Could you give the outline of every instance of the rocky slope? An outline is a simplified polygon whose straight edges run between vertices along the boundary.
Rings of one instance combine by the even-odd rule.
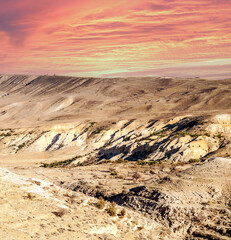
[[[153,221],[161,225],[163,230],[159,236],[159,240],[165,237],[173,239],[221,239],[226,240],[231,238],[231,214],[230,210],[231,204],[230,196],[231,192],[231,159],[219,158],[211,158],[205,162],[175,173],[169,173],[164,177],[159,178],[157,170],[153,176],[146,181],[143,179],[139,180],[139,185],[128,190],[124,190],[118,194],[111,194],[104,188],[108,183],[104,180],[104,187],[93,187],[93,182],[87,184],[79,181],[75,183],[65,182],[66,187],[74,191],[80,191],[88,195],[96,197],[101,196],[110,201],[114,201],[118,204],[146,214],[152,217]],[[117,170],[122,170],[117,165]],[[145,178],[144,172],[141,177]]]
[[[202,159],[209,155],[219,155],[222,151],[222,156],[229,156],[230,152],[231,128],[231,115],[216,115],[213,117],[179,117],[164,121],[144,121],[136,120],[113,122],[104,122],[98,123],[94,122],[86,123],[81,123],[77,125],[56,125],[49,128],[40,127],[25,129],[4,129],[0,131],[0,146],[3,152],[17,153],[24,152],[46,152],[59,150],[67,151],[67,149],[72,149],[72,157],[68,163],[77,164],[83,162],[98,162],[106,159],[108,160],[117,161],[121,159],[132,161],[143,160],[150,162],[159,161],[177,162],[182,161],[188,161],[198,159]]]
[[[61,188],[47,181],[32,178],[28,178],[17,175],[5,169],[0,168],[0,181],[1,197],[0,201],[1,205],[0,212],[0,238],[5,240],[16,239],[42,239],[93,239],[156,239],[159,233],[158,224],[155,225],[151,220],[131,210],[126,209],[124,216],[118,216],[124,208],[116,206],[115,210],[116,212],[115,216],[110,216],[105,210],[111,205],[107,202],[101,210],[96,207],[97,199],[91,198],[79,193],[73,193],[67,190]]]

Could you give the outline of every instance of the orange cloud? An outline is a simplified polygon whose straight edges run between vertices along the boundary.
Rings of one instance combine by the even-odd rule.
[[[60,0],[47,1],[23,0],[0,0],[1,7],[0,12],[0,73],[34,73],[38,74],[49,73],[94,76],[108,76],[125,74],[134,75],[141,73],[145,75],[170,73],[185,76],[185,73],[190,72],[190,77],[195,70],[195,63],[197,63],[196,69],[201,72],[201,76],[211,75],[209,67],[200,68],[200,62],[203,66],[204,61],[213,60],[219,63],[219,59],[229,59],[231,54],[231,4],[226,0],[197,0],[190,2],[179,0],[162,0],[158,2],[137,0],[132,1],[124,0],[115,1],[109,0],[72,0],[68,1]],[[217,71],[220,77],[222,67],[218,64]],[[191,64],[181,68],[177,65],[182,63]],[[225,77],[230,73],[225,66]],[[167,68],[171,64],[171,71]],[[217,67],[213,67],[213,73],[215,77],[214,69]]]

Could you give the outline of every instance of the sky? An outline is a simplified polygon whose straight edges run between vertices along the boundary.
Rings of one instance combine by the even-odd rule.
[[[0,0],[0,74],[49,74],[94,77],[168,76],[191,77],[226,78],[231,77],[231,0],[161,0],[155,1],[135,0],[53,0]]]

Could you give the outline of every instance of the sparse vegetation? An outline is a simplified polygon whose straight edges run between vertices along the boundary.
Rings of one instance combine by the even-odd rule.
[[[191,159],[190,158],[189,163],[196,163],[200,162],[200,159]]]
[[[178,162],[173,165],[176,166],[183,166],[187,164],[186,162],[182,161],[178,161]]]
[[[105,202],[103,198],[101,197],[100,197],[98,202],[96,203],[96,207],[99,209],[103,209],[105,206]]]
[[[116,170],[113,171],[112,170],[110,174],[113,176],[117,176],[118,174]]]
[[[62,142],[59,146],[59,150],[60,149],[64,147],[64,144]]]
[[[76,167],[80,167],[87,166],[95,162],[94,158],[92,161],[92,159],[88,159],[82,162],[78,162],[75,166]]]
[[[147,165],[149,163],[147,161],[139,160],[137,162],[138,165]]]
[[[124,209],[122,209],[118,214],[119,217],[123,218],[126,214],[126,210]]]
[[[116,159],[116,163],[127,163],[129,161],[122,158],[121,158],[117,160]]]
[[[28,199],[31,200],[35,198],[35,197],[32,193],[28,193],[27,196]]]
[[[85,128],[83,132],[85,133],[97,123],[95,122],[90,122],[90,125],[86,128]]]
[[[188,132],[175,132],[170,135],[172,136],[178,136],[182,137],[189,136],[193,138],[196,138],[202,135],[200,134]]]
[[[115,208],[116,205],[113,201],[106,210],[109,215],[112,216],[116,216],[116,206]]]
[[[160,164],[160,161],[155,161],[157,160],[150,161],[138,160],[137,163],[137,165],[142,165],[140,166],[149,165],[151,166],[152,165]]]
[[[220,139],[224,138],[224,136],[220,133],[219,133],[213,137]]]
[[[18,151],[25,147],[26,145],[26,143],[23,143],[18,146]]]
[[[66,213],[67,215],[68,210],[64,208],[60,208],[58,211],[52,212],[55,216],[59,217],[63,217]]]
[[[0,137],[7,137],[12,135],[11,132],[6,132],[8,133],[2,133],[1,132]]]
[[[190,132],[179,131],[175,132],[171,132],[171,131],[167,129],[163,129],[163,130],[156,131],[149,135],[149,136],[134,140],[136,141],[134,142],[147,141],[151,141],[155,140],[151,137],[156,136],[163,137],[167,136],[172,137],[182,137],[189,136],[193,138],[196,138],[203,135],[203,134],[199,134]],[[204,134],[204,135],[209,136],[211,136],[207,133]]]
[[[98,134],[105,129],[102,127],[98,127],[97,129],[92,132],[92,134]]]
[[[74,157],[74,158],[62,161],[56,161],[52,163],[43,163],[42,162],[41,167],[48,168],[59,167],[63,167],[67,166],[71,163],[79,158],[83,157],[81,156],[78,156]]]

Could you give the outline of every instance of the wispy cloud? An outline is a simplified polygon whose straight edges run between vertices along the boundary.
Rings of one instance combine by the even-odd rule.
[[[194,70],[193,63],[219,59],[229,58],[231,53],[231,3],[226,0],[197,0],[193,1],[173,0],[159,0],[158,4],[151,1],[136,0],[132,1],[124,0],[115,1],[109,0],[72,0],[68,1],[60,0],[46,1],[28,0],[0,0],[0,60],[0,72],[12,72],[39,73],[54,72],[66,74],[81,73],[103,75],[104,73],[113,74],[159,74],[163,75],[170,70],[164,66],[171,64],[171,70],[176,72],[180,75],[184,75],[183,72],[189,73],[190,66],[179,68],[176,64],[183,63],[191,64]],[[210,74],[209,67],[203,68],[197,67],[202,76]],[[162,65],[161,71],[153,70]],[[217,70],[220,75],[221,69],[220,64]]]

